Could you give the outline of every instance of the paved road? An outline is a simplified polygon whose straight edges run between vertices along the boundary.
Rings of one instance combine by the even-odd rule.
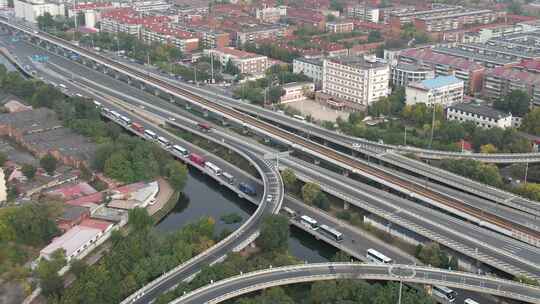
[[[207,285],[171,302],[171,304],[207,304],[218,303],[234,297],[273,286],[283,285],[302,282],[310,282],[340,278],[353,279],[387,280],[442,285],[509,297],[530,303],[540,303],[540,289],[532,286],[519,284],[512,281],[506,281],[484,276],[478,276],[467,273],[447,271],[438,269],[405,265],[386,265],[347,263],[323,263],[319,264],[300,265],[277,268],[244,274]]]

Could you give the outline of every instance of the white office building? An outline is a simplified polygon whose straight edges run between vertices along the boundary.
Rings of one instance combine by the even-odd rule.
[[[351,18],[358,19],[364,21],[376,23],[380,22],[379,21],[380,16],[380,12],[379,8],[374,8],[358,5],[356,6],[352,6],[347,8],[347,16]]]
[[[292,82],[294,83],[283,84],[282,88],[285,94],[281,96],[280,101],[282,103],[286,103],[299,101],[305,99],[307,93],[314,92],[315,88],[314,84],[310,82]]]
[[[37,18],[47,13],[51,14],[53,16],[65,16],[65,7],[64,3],[58,2],[46,2],[43,0],[27,0],[29,1],[14,0],[14,5],[15,17],[23,19],[28,22],[37,23]]]
[[[391,69],[391,74],[392,84],[395,86],[405,86],[410,83],[435,78],[435,71],[432,69],[417,65],[412,64],[400,63],[395,65]]]
[[[375,61],[369,61],[362,57],[345,57],[326,59],[323,62],[323,92],[327,94],[353,103],[364,107],[369,105],[388,95],[390,91],[389,87],[390,71],[388,64]]]
[[[476,103],[470,103],[468,104],[462,103],[450,106],[447,108],[446,115],[447,120],[453,120],[461,122],[472,122],[477,126],[482,128],[489,129],[495,127],[503,129],[514,127],[514,120],[511,113],[505,113],[489,106]]]
[[[299,74],[303,74],[311,78],[314,82],[317,87],[321,87],[323,78],[323,60],[320,58],[312,58],[302,57],[294,59],[293,64],[293,73]]]
[[[463,100],[464,82],[453,76],[441,76],[438,77],[417,82],[409,83],[406,87],[406,105],[412,105],[422,103],[426,104],[427,106],[440,105],[446,108],[447,107],[454,104],[461,103]]]

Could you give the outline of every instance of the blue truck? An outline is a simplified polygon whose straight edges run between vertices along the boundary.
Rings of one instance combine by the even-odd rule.
[[[238,186],[239,190],[246,194],[251,196],[255,196],[257,193],[254,187],[248,184],[244,183],[240,183]]]

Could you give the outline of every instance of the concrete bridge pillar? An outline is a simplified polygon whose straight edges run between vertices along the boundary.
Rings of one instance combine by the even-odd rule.
[[[118,80],[120,77],[119,73],[114,73],[113,71],[114,77],[114,78]]]
[[[203,117],[208,117],[209,115],[208,111],[203,111]]]
[[[314,159],[314,164],[316,165],[320,165],[320,160],[318,159]]]
[[[265,143],[269,143],[270,142],[270,138],[268,137],[264,137],[264,141]]]
[[[160,94],[160,93],[159,89],[155,89],[154,91],[154,95],[157,96],[161,95]]]
[[[343,170],[342,175],[346,177],[348,177],[350,173],[349,172],[348,170]]]
[[[144,83],[140,83],[140,89],[144,91],[145,89],[145,84]]]
[[[190,104],[186,102],[185,107],[186,110],[191,110],[191,105]]]
[[[350,204],[348,202],[344,201],[343,208],[345,210],[349,210]]]
[[[131,77],[127,77],[126,82],[127,84],[131,85],[132,84],[132,80]]]
[[[175,99],[173,95],[171,95],[169,96],[169,100],[171,103],[175,103]]]

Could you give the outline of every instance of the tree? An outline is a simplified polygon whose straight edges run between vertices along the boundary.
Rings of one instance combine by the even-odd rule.
[[[279,102],[281,98],[285,93],[281,86],[276,86],[269,89],[268,90],[268,98],[271,103],[275,103]]]
[[[490,154],[497,153],[497,148],[492,144],[485,144],[480,147],[480,153]]]
[[[76,277],[80,277],[81,273],[82,275],[87,268],[87,267],[86,263],[83,260],[79,259],[72,259],[70,263],[70,270]]]
[[[257,244],[263,251],[268,252],[284,252],[288,249],[289,231],[288,220],[286,217],[279,215],[271,215],[265,217],[261,226],[260,235],[257,240]]]
[[[148,213],[147,209],[145,208],[141,208],[137,207],[128,211],[128,223],[130,227],[137,231],[143,230],[149,228],[154,224],[154,220],[153,219]]]
[[[40,162],[40,166],[50,175],[54,175],[57,166],[57,162],[58,162],[56,158],[50,154],[47,154],[41,158]]]
[[[229,59],[226,64],[225,67],[224,72],[231,75],[236,75],[240,73],[240,71],[237,66],[233,63],[231,59]]]
[[[64,284],[63,279],[59,276],[58,272],[62,267],[66,265],[66,261],[65,256],[63,249],[59,249],[52,253],[48,260],[43,258],[40,261],[36,269],[36,273],[40,283],[40,287],[42,288],[42,293],[47,296],[56,295],[60,293],[63,288]]]
[[[540,108],[534,108],[533,110],[524,116],[520,129],[523,131],[533,135],[540,136]]]
[[[307,182],[302,188],[301,190],[303,201],[308,204],[313,204],[314,201],[321,191],[320,187],[318,184],[311,182]]]
[[[380,32],[376,30],[372,31],[370,31],[368,35],[368,43],[377,42],[382,40],[382,36]]]
[[[23,174],[28,180],[32,180],[35,176],[36,172],[36,167],[31,164],[24,164],[21,169],[21,170]]]
[[[187,178],[188,171],[186,166],[175,160],[171,160],[167,166],[167,172],[168,180],[175,190],[180,191],[184,188]]]
[[[328,211],[330,208],[330,203],[328,198],[326,194],[322,192],[319,192],[317,196],[315,197],[314,202],[313,202],[315,206],[323,210]]]
[[[3,152],[0,152],[0,166],[3,166],[7,160],[8,158],[7,154]]]
[[[529,110],[530,98],[526,92],[519,90],[513,90],[508,94],[501,99],[495,100],[493,106],[497,109],[505,112],[509,112],[515,116],[522,117],[527,114]]]
[[[105,162],[104,171],[105,175],[123,182],[133,182],[136,178],[134,175],[133,169],[131,163],[128,159],[128,154],[124,151],[114,152]]]
[[[292,169],[288,168],[286,168],[281,172],[281,176],[285,187],[286,188],[290,190],[294,188],[295,187],[297,182],[297,178],[295,173]]]

